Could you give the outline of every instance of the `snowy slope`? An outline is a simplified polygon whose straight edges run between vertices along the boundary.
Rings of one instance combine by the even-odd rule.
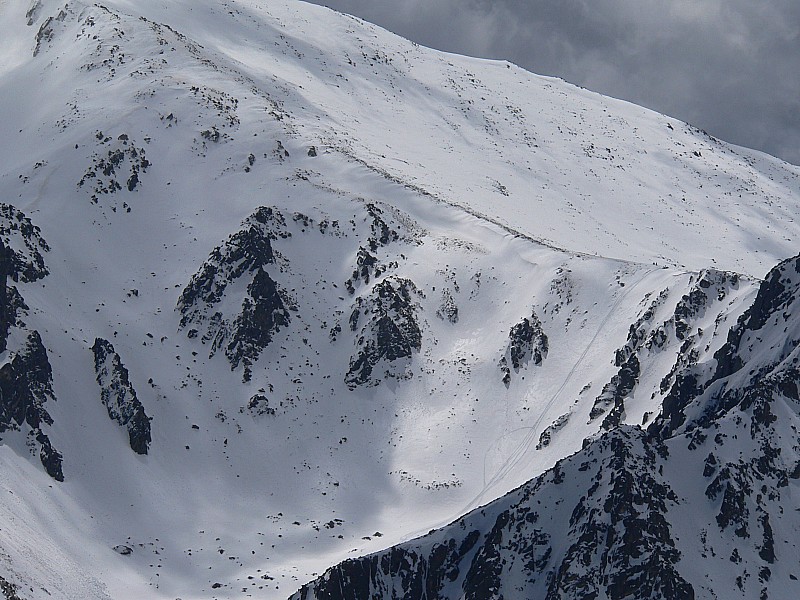
[[[769,275],[752,304],[713,359],[682,371],[665,410],[647,430],[623,425],[593,441],[543,475],[502,498],[417,541],[334,567],[292,598],[498,598],[502,597],[559,598],[792,598],[799,593],[796,538],[800,524],[794,504],[800,473],[800,448],[797,444],[798,410],[798,293],[800,289],[800,257],[781,262]]]
[[[757,292],[755,277],[795,251],[798,170],[771,158],[718,142],[674,120],[505,65],[432,52],[350,17],[298,2],[74,2],[5,0],[0,6],[4,50],[0,63],[0,231],[4,252],[0,368],[3,479],[0,575],[24,597],[142,598],[285,597],[331,564],[418,536],[514,489],[580,448],[584,439],[622,424],[650,423],[681,372],[712,357]]]

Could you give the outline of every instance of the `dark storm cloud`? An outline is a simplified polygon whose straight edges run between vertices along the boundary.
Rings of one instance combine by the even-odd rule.
[[[458,53],[509,60],[536,73],[554,75],[596,91],[638,103],[692,123],[727,141],[764,150],[800,165],[800,2],[794,0],[353,0],[319,0],[321,4],[362,17],[425,45]]]

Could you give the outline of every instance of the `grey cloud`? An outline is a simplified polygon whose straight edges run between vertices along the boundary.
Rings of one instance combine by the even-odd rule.
[[[536,73],[559,76],[568,81],[611,96],[623,98],[688,121],[725,140],[768,152],[800,165],[800,4],[795,0],[515,0],[319,0],[335,9],[354,14],[427,46],[474,56],[507,59]]]

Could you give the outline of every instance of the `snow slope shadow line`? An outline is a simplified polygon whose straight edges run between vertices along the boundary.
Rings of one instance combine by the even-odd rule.
[[[446,200],[415,184],[408,182],[380,167],[373,165],[344,148],[340,147],[332,147],[333,150],[342,154],[388,180],[428,198],[437,203],[453,207],[481,220],[492,224],[509,234],[513,236],[570,256],[595,259],[607,259],[621,264],[633,266],[641,266],[645,263],[620,258],[604,256],[560,247],[550,241],[521,232],[499,220],[486,215],[470,207],[452,201]]]

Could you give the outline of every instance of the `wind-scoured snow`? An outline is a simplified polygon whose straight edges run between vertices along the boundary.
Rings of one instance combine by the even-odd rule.
[[[300,2],[7,1],[0,4],[0,188],[2,244],[38,276],[7,273],[2,311],[9,331],[0,366],[8,369],[38,335],[53,378],[43,406],[51,421],[40,431],[61,457],[63,483],[48,475],[43,443],[15,418],[1,424],[0,575],[24,598],[285,598],[331,565],[425,534],[516,488],[581,448],[584,439],[615,428],[652,423],[684,372],[713,358],[757,293],[759,277],[796,250],[800,171],[771,157],[728,145],[673,119],[499,62],[470,59],[425,49],[352,17]],[[96,363],[95,340],[107,342],[117,376]],[[140,414],[132,431],[124,411]],[[19,399],[2,397],[4,412]]]

